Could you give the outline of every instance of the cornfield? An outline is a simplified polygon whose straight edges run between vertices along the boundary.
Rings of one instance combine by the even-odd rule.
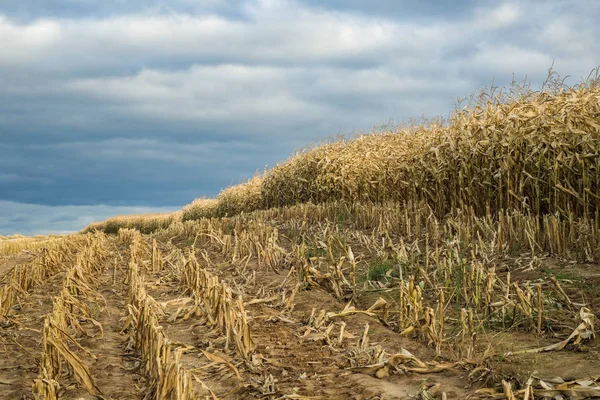
[[[495,214],[501,210],[514,210],[537,215],[573,213],[577,216],[596,217],[600,193],[598,169],[600,145],[598,118],[600,114],[600,89],[596,83],[554,92],[541,92],[504,102],[492,97],[486,103],[455,112],[447,126],[436,125],[401,130],[397,132],[363,136],[350,141],[333,144],[302,154],[275,168],[265,176],[262,188],[265,208],[310,201],[317,202],[341,199],[348,201],[371,201],[426,202],[438,217],[456,209],[471,210],[477,215]]]
[[[199,198],[176,214],[120,216],[89,226],[78,235],[42,238],[0,238],[0,351],[0,386],[8,398],[68,399],[89,398],[177,399],[392,399],[396,398],[579,399],[600,397],[600,349],[596,329],[600,306],[600,177],[600,90],[595,79],[579,86],[534,92],[521,88],[505,95],[490,95],[455,113],[449,121],[342,139],[301,153],[243,184],[225,189],[216,199]]]
[[[128,228],[135,229],[143,233],[150,233],[159,229],[163,229],[176,222],[181,221],[183,213],[181,212],[176,212],[174,213],[144,214],[140,215],[127,215],[117,216],[107,219],[106,221],[89,224],[82,232],[84,233],[98,231],[102,231],[108,234],[116,234],[122,228]]]

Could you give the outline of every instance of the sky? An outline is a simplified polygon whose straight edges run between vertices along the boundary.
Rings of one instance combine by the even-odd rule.
[[[456,101],[491,83],[502,85],[528,77],[535,85],[542,83],[550,66],[576,84],[600,63],[600,1],[503,1],[292,0],[103,0],[4,0],[0,2],[0,235],[76,232],[90,222],[118,214],[177,210],[199,196],[216,196],[219,191],[285,159],[295,150],[333,135],[365,131],[396,121],[449,115]]]

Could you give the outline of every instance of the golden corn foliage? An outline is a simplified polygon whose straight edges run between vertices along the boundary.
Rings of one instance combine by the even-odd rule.
[[[471,209],[478,215],[501,210],[517,210],[545,214],[573,212],[576,216],[595,215],[600,197],[598,170],[599,166],[600,89],[596,81],[571,88],[551,91],[546,90],[513,98],[491,97],[480,104],[455,112],[448,125],[433,124],[362,136],[352,140],[340,140],[297,155],[246,183],[228,188],[219,195],[215,214],[214,202],[198,202],[194,205],[196,216],[222,216],[264,208],[307,202],[321,202],[341,199],[347,201],[425,201],[438,216],[456,208]]]
[[[243,184],[232,186],[222,191],[218,196],[217,201],[216,216],[230,216],[244,212],[248,212],[263,208],[264,204],[261,191],[262,191],[263,176],[256,176]]]
[[[117,234],[120,228],[126,228],[135,229],[143,233],[150,233],[159,229],[163,229],[175,222],[181,221],[183,213],[180,211],[173,213],[139,214],[125,215],[112,217],[102,222],[96,222],[90,224],[82,230],[82,233],[92,232],[97,230],[109,234]]]
[[[182,211],[183,211],[182,217],[183,221],[191,220],[195,220],[203,218],[209,218],[215,216],[217,211],[218,199],[198,198],[191,203],[185,206]]]
[[[502,102],[492,99],[483,104],[457,111],[452,117],[448,126],[437,125],[400,130],[396,132],[361,136],[354,140],[327,145],[297,156],[269,171],[263,181],[262,192],[266,208],[300,202],[335,200],[404,201],[426,202],[436,214],[441,216],[454,209],[472,209],[477,216],[504,210],[521,210],[540,215],[572,212],[577,216],[595,216],[600,200],[600,86],[582,85],[567,90],[534,93],[524,98]]]

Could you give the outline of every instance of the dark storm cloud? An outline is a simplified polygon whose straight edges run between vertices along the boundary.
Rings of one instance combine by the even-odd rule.
[[[270,153],[273,149],[259,149],[252,143],[230,143],[210,142],[191,144],[180,144],[153,140],[113,139],[99,142],[78,142],[38,145],[0,145],[0,167],[11,179],[0,179],[2,194],[7,199],[14,198],[27,203],[51,205],[86,205],[95,203],[117,205],[149,204],[153,206],[166,206],[181,205],[202,194],[215,196],[219,189],[232,183],[232,179],[251,176],[254,171],[246,167],[256,159],[276,161]],[[228,162],[223,162],[226,153]]]
[[[287,157],[291,151],[326,136],[362,130],[393,120],[448,114],[458,96],[464,97],[493,80],[500,85],[529,76],[536,84],[542,81],[553,60],[558,71],[575,77],[572,84],[600,63],[596,17],[600,12],[600,2],[508,2],[438,1],[434,2],[333,0],[328,2],[273,0],[227,1],[46,1],[42,3],[27,0],[0,5],[0,202],[0,235],[19,230],[27,233],[81,229],[88,222],[118,213],[176,209],[199,195],[215,196],[219,190]]]

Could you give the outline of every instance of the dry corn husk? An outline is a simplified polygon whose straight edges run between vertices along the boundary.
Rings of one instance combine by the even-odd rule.
[[[558,343],[551,345],[533,349],[520,350],[518,351],[505,353],[505,356],[507,356],[530,353],[535,353],[551,351],[556,351],[564,349],[567,345],[571,343],[576,345],[580,343],[584,340],[589,340],[595,338],[596,335],[594,325],[595,317],[588,308],[582,307],[580,310],[579,315],[581,322],[569,336],[564,340]]]
[[[402,371],[427,374],[428,373],[432,373],[441,372],[455,367],[458,363],[453,363],[443,364],[435,362],[426,363],[422,361],[405,349],[401,349],[401,352],[391,356],[385,361],[363,367],[352,368],[352,371],[362,373],[374,375],[380,378],[387,376],[396,371]]]
[[[511,388],[509,392],[513,399],[531,399],[536,398],[559,399],[569,398],[572,399],[579,399],[600,398],[600,375],[594,375],[589,377],[571,381],[565,381],[560,378],[549,379],[531,378],[524,389],[519,390],[515,390]],[[503,384],[505,392],[499,393],[491,388],[480,389],[475,392],[480,396],[495,399],[502,399],[507,398],[507,386]]]

